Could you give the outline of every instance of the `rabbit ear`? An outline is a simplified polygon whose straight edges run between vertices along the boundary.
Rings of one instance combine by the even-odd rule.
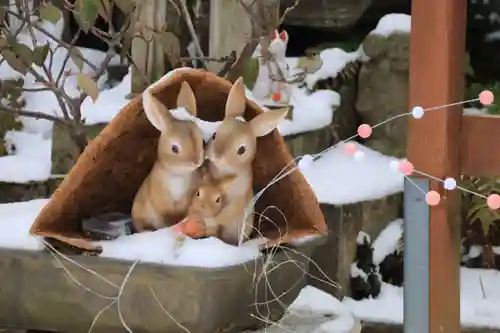
[[[181,85],[180,91],[178,96],[177,99],[177,107],[185,107],[190,114],[194,116],[196,116],[197,112],[196,105],[196,99],[193,91],[188,82],[184,81],[183,81]]]
[[[239,116],[243,116],[245,109],[246,104],[245,89],[243,81],[243,77],[239,77],[233,85],[228,95],[225,112],[225,118],[234,118]]]
[[[273,29],[271,32],[271,37],[270,35],[271,41],[275,40],[278,36],[278,31],[277,29]]]
[[[165,129],[169,127],[172,121],[172,116],[168,108],[164,105],[155,97],[152,94],[149,90],[145,90],[143,94],[143,105],[144,111],[148,120],[154,127],[160,131],[164,131]]]
[[[288,109],[284,108],[283,109],[273,110],[267,111],[260,114],[254,118],[249,122],[252,130],[256,137],[261,137],[266,135],[276,128],[279,124],[286,116],[288,112]]]
[[[280,39],[284,42],[287,43],[289,38],[289,36],[287,32],[285,31],[287,30],[283,30],[279,35]]]

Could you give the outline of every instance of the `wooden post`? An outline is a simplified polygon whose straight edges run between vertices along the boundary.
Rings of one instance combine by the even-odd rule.
[[[152,40],[152,34],[145,33],[147,39],[152,41],[148,42],[140,38],[134,38],[131,47],[131,55],[134,62],[138,68],[133,67],[132,74],[132,85],[131,89],[132,93],[141,93],[147,85],[162,76],[166,71],[166,55],[162,46]],[[168,1],[164,0],[147,0],[142,5],[139,20],[149,27],[159,30],[159,29],[167,24],[167,7]],[[147,78],[149,82],[144,82],[143,77],[140,73],[144,74]]]
[[[465,55],[466,0],[413,0],[412,7],[410,78],[410,106],[434,107],[462,101],[464,96],[464,83],[463,70]],[[460,320],[460,221],[458,217],[459,194],[456,190],[445,193],[439,182],[431,181],[430,188],[445,196],[439,205],[430,208],[429,227],[429,249],[428,328],[420,333],[456,333],[461,331]],[[427,112],[423,118],[410,120],[408,143],[408,159],[414,164],[415,169],[439,178],[458,177],[460,173],[460,129],[462,114],[462,106],[455,106]],[[412,328],[405,327],[408,332],[413,332]],[[408,288],[420,288],[416,284]],[[413,262],[406,265],[420,264]]]

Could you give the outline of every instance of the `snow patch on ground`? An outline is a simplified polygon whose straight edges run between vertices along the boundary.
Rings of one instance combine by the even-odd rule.
[[[34,181],[43,181],[48,179],[51,174],[51,151],[52,139],[44,139],[41,134],[23,132],[11,131],[6,133],[5,140],[10,145],[14,145],[16,151],[11,155],[0,157],[0,182],[23,183]]]
[[[500,283],[500,272],[496,270],[475,269],[461,268],[461,322],[463,326],[472,327],[500,328],[500,308],[498,305],[500,302],[500,291],[497,287]],[[354,315],[362,320],[366,321],[382,323],[403,324],[403,288],[383,283],[380,296],[376,299],[368,299],[357,301],[347,298],[342,302]],[[481,287],[481,281],[484,287],[484,296]]]
[[[302,290],[297,298],[288,309],[283,319],[276,324],[263,330],[253,331],[250,333],[286,333],[290,332],[297,333],[359,333],[360,327],[359,321],[355,319],[340,301],[330,295],[311,286],[306,286]]]

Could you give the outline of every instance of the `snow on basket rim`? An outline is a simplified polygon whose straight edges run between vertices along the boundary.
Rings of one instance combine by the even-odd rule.
[[[103,251],[100,257],[110,259],[132,262],[139,260],[144,263],[176,267],[207,268],[215,269],[247,264],[262,258],[261,247],[268,240],[264,238],[258,238],[247,241],[240,246],[229,245],[216,238],[196,239],[187,238],[182,245],[177,243],[179,234],[168,227],[157,231],[140,233],[127,236],[122,236],[114,240],[93,242],[102,246]],[[29,231],[35,219],[43,207],[48,203],[51,199],[38,199],[30,201],[0,204],[0,228],[4,228],[5,232],[0,233],[0,248],[4,248],[20,250],[41,251],[45,249],[43,237],[31,235]],[[313,239],[305,235],[302,244]],[[16,223],[14,229],[12,223],[14,219]]]

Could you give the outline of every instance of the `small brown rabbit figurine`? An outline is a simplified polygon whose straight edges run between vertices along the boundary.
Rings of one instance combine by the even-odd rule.
[[[241,239],[248,238],[253,228],[253,207],[249,205],[253,197],[253,186],[252,162],[255,158],[257,146],[257,138],[262,137],[274,130],[285,117],[287,113],[286,109],[273,110],[262,113],[247,122],[242,119],[246,105],[246,99],[243,79],[239,78],[234,84],[229,93],[225,110],[225,117],[205,149],[206,155],[209,161],[209,171],[214,178],[219,180],[231,175],[236,178],[229,184],[224,192],[224,197],[228,198],[222,210],[216,217],[216,224],[221,226],[220,238],[224,241],[231,244],[238,244]],[[247,217],[244,222],[244,228],[242,224],[245,212],[247,208]]]
[[[193,196],[199,184],[199,175],[198,168],[203,164],[204,158],[203,139],[202,132],[193,121],[175,119],[169,110],[147,90],[143,94],[143,106],[147,118],[153,126],[161,132],[158,144],[157,159],[150,173],[143,182],[134,199],[132,210],[132,217],[134,226],[138,232],[149,230],[155,230],[167,226],[171,226],[186,216],[187,210]],[[196,101],[193,91],[187,82],[183,82],[177,99],[177,107],[185,107],[191,115],[196,116]]]
[[[184,234],[193,238],[209,237],[213,236],[218,238],[220,230],[220,226],[216,224],[215,218],[220,212],[226,200],[223,196],[224,191],[233,180],[235,176],[229,176],[217,182],[213,179],[204,167],[201,171],[203,174],[201,183],[189,206],[187,216],[185,219],[174,226],[176,230]]]

